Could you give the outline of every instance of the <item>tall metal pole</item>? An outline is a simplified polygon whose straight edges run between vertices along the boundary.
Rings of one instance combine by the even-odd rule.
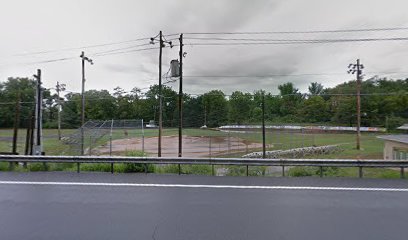
[[[180,49],[179,53],[180,63],[180,70],[179,89],[179,144],[178,157],[182,157],[182,137],[183,117],[183,88],[182,90],[183,84],[183,34],[180,34]]]
[[[160,41],[159,60],[159,128],[158,147],[158,157],[161,157],[162,153],[161,154],[162,142],[162,98],[162,49],[164,44],[163,42],[163,38],[162,31],[160,31],[159,35]]]
[[[361,95],[360,97],[361,91],[361,80],[360,76],[361,72],[360,67],[360,61],[361,60],[357,59],[357,71],[356,75],[357,85],[357,128],[356,145],[356,149],[359,150],[360,150],[360,141],[361,135],[360,131],[361,117]]]

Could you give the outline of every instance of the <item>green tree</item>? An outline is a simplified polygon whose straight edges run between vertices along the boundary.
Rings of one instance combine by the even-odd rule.
[[[288,117],[293,120],[303,98],[302,95],[297,88],[294,87],[293,83],[289,82],[278,86],[278,88],[280,92],[281,98],[280,111],[280,115]]]
[[[312,82],[308,88],[310,94],[313,95],[318,95],[322,93],[324,88],[322,84],[316,82]]]
[[[251,109],[252,102],[252,98],[251,94],[247,93],[243,93],[239,91],[234,91],[230,97],[229,102],[229,122],[239,124],[241,124],[249,120]]]
[[[219,90],[213,90],[203,95],[203,103],[205,111],[206,119],[206,125],[210,127],[217,127],[223,125],[227,123],[228,103],[223,92]]]
[[[305,122],[325,122],[329,120],[330,118],[330,114],[328,105],[324,99],[320,96],[312,96],[304,101],[302,106],[299,111],[300,114],[303,118]]]

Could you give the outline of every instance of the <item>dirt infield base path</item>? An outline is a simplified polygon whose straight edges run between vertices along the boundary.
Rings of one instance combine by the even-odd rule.
[[[249,142],[243,139],[234,137],[209,137],[205,136],[199,137],[183,136],[183,157],[202,157],[215,156],[232,153],[241,152],[249,152],[258,148],[262,148],[262,144]],[[112,141],[112,153],[122,153],[135,150],[142,151],[142,138],[130,138],[128,139],[118,139]],[[162,139],[162,157],[178,157],[178,136],[164,136]],[[144,150],[151,156],[157,155],[158,147],[158,138],[156,137],[144,138]],[[110,149],[109,142],[107,144],[96,148],[92,150],[93,154],[102,155],[109,154]]]

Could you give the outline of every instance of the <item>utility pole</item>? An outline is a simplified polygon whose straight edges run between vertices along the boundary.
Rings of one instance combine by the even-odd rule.
[[[264,93],[262,90],[262,137],[263,147],[262,145],[263,153],[263,158],[266,158],[266,143],[265,122],[265,100]]]
[[[82,60],[82,88],[81,95],[82,99],[81,104],[81,155],[84,155],[84,133],[85,115],[85,61],[88,61],[92,66],[93,64],[93,60],[87,57],[86,57],[84,52],[83,50],[80,56]]]
[[[34,155],[41,155],[42,153],[42,147],[41,143],[42,137],[42,89],[41,84],[42,86],[41,77],[41,71],[39,68],[37,71],[37,75],[34,75],[37,81],[36,102],[36,114],[35,112],[36,120],[36,128],[35,126],[36,132],[36,139],[35,148],[33,152]]]
[[[161,153],[162,133],[162,91],[162,56],[163,40],[162,31],[160,31],[159,34],[159,41],[160,45],[159,56],[159,130],[158,149],[158,157],[161,157]]]
[[[159,124],[158,145],[158,157],[161,157],[162,153],[162,133],[163,123],[162,125],[163,119],[163,114],[162,116],[163,111],[162,98],[163,98],[162,93],[162,50],[165,46],[165,43],[170,44],[168,45],[172,48],[173,46],[171,41],[167,41],[163,35],[161,30],[158,35],[154,37],[150,38],[150,44],[155,44],[155,40],[156,42],[158,37],[159,39],[159,89],[159,97],[158,95],[159,101]]]
[[[180,39],[179,37],[180,45],[179,57],[180,59],[180,68],[179,87],[179,146],[178,157],[182,157],[182,137],[183,117],[183,88],[182,90],[183,84],[183,54],[184,56],[183,49],[183,34],[180,34]]]
[[[57,83],[56,88],[58,100],[58,139],[61,140],[61,104],[60,93],[61,91],[65,91],[65,84],[59,84],[58,80]]]
[[[357,134],[356,139],[356,149],[360,151],[361,146],[360,142],[361,136],[360,128],[361,122],[361,81],[362,69],[364,69],[364,65],[360,64],[360,59],[357,59],[356,64],[349,64],[348,69],[349,67],[348,73],[351,74],[356,74],[356,84],[357,112],[357,126],[356,130]]]

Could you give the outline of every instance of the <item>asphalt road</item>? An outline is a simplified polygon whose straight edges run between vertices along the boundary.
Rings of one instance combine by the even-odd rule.
[[[348,179],[288,178],[178,176],[134,174],[54,173],[5,173],[0,173],[0,239],[178,239],[333,239],[406,239],[408,222],[408,180]]]

